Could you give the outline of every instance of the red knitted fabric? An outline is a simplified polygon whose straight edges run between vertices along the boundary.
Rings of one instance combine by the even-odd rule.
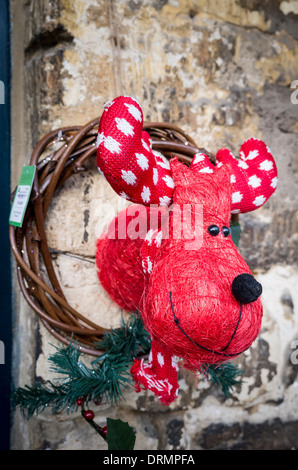
[[[277,185],[277,170],[275,162],[270,151],[264,142],[255,138],[251,138],[242,144],[240,151],[240,159],[236,159],[228,149],[221,149],[217,154],[217,166],[229,163],[232,169],[231,180],[233,186],[232,201],[232,213],[244,213],[253,211],[264,204],[271,196],[274,192]]]
[[[194,370],[200,369],[204,364],[219,363],[233,359],[250,347],[260,331],[262,315],[262,306],[259,293],[249,301],[238,300],[233,285],[235,280],[248,275],[253,280],[250,270],[232,241],[229,231],[230,213],[253,211],[266,202],[275,190],[277,182],[277,169],[270,151],[262,141],[251,138],[241,146],[240,159],[235,159],[228,149],[222,149],[218,152],[216,166],[212,165],[206,155],[199,153],[194,157],[190,169],[174,158],[168,163],[151,149],[150,137],[142,129],[142,109],[136,101],[128,97],[119,97],[106,106],[99,128],[97,161],[98,166],[117,193],[127,199],[146,206],[153,204],[170,208],[169,217],[153,227],[149,224],[152,208],[145,210],[140,219],[143,230],[137,239],[128,228],[124,238],[111,237],[109,233],[102,236],[97,245],[96,259],[101,283],[117,303],[128,310],[139,309],[145,326],[152,338],[152,352],[148,365],[142,360],[136,360],[131,370],[138,392],[143,387],[150,389],[168,406],[177,396],[177,357],[182,359],[184,367]],[[134,220],[127,209],[111,224],[111,230],[124,219],[129,222]],[[176,213],[181,214],[184,222],[181,228],[177,222]]]
[[[173,192],[173,181],[171,177],[169,163],[157,152],[152,152],[150,135],[142,130],[143,124],[143,114],[140,105],[130,97],[119,97],[107,105],[100,122],[97,144],[98,149],[97,156],[97,165],[117,193],[128,200],[146,205],[155,204],[167,205],[171,200]]]
[[[179,389],[177,376],[178,368],[178,359],[174,356],[163,346],[159,343],[152,341],[150,354],[147,365],[144,361],[144,359],[136,359],[131,369],[131,373],[136,383],[135,386],[136,391],[139,392],[143,389],[151,389],[164,405],[168,405],[177,398],[178,390]]]

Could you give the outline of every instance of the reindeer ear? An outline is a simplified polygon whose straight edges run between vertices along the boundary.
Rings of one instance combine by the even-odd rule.
[[[244,213],[254,211],[265,203],[275,191],[277,184],[277,168],[273,157],[270,151],[264,142],[258,139],[251,138],[242,144],[240,151],[240,158],[236,159],[232,153],[227,149],[222,149],[218,151],[216,156],[217,162],[217,166],[228,163],[231,165],[232,170],[231,181],[233,189],[232,194],[232,213]]]
[[[213,164],[209,160],[208,156],[203,153],[199,152],[199,153],[195,154],[190,166],[191,169],[197,173],[204,173],[211,174],[214,172],[215,168]]]
[[[142,204],[147,206],[151,204],[164,205],[169,205],[172,199],[174,186],[169,163],[161,154],[152,150],[150,135],[143,130],[143,114],[142,109],[138,102],[132,98],[120,96],[107,104],[101,118],[99,126],[97,142],[97,166],[115,191],[121,196],[133,202]]]

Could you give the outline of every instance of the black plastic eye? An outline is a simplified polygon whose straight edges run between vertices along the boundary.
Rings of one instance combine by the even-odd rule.
[[[224,226],[222,229],[222,234],[223,232],[224,237],[228,237],[230,233],[230,229],[228,227]]]
[[[208,231],[211,236],[217,236],[220,232],[220,230],[218,226],[216,225],[212,225],[208,227]]]

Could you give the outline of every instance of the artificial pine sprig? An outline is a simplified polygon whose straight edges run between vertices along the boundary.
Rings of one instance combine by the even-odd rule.
[[[122,398],[124,389],[131,385],[132,379],[129,371],[133,358],[139,353],[148,352],[150,345],[149,335],[143,327],[140,318],[136,316],[131,316],[127,323],[111,332],[106,332],[103,341],[99,346],[106,349],[105,353],[92,363],[90,368],[80,360],[82,354],[75,342],[67,346],[56,347],[56,352],[49,357],[51,365],[50,370],[61,376],[54,383],[49,381],[45,384],[37,383],[31,387],[17,388],[12,397],[13,407],[19,406],[24,415],[30,418],[34,413],[38,414],[51,405],[53,413],[57,413],[66,409],[69,412],[76,409],[77,398],[84,397],[85,402],[104,400],[115,404]]]
[[[103,340],[99,343],[96,344],[97,349],[103,349],[107,351],[92,362],[95,363],[106,359],[113,360],[121,355],[121,357],[126,357],[130,360],[132,360],[141,352],[144,354],[149,352],[151,344],[149,334],[145,329],[139,315],[132,314],[126,324],[124,322],[122,327],[106,331]]]
[[[84,396],[91,400],[95,400],[103,398],[107,401],[113,402],[117,402],[122,395],[122,388],[127,386],[132,381],[128,371],[130,362],[127,357],[119,355],[113,358],[113,363],[108,359],[102,360],[98,367],[89,367],[80,360],[81,355],[78,349],[75,345],[70,345],[65,348],[58,348],[55,354],[49,357],[49,361],[53,364],[51,370],[61,375],[60,382],[69,388],[70,395],[70,400],[75,402],[78,397]]]
[[[67,390],[65,390],[63,386],[57,386],[50,381],[45,384],[37,382],[32,388],[27,385],[23,388],[21,387],[17,388],[14,393],[12,399],[12,403],[15,408],[19,406],[24,416],[29,419],[35,414],[38,414],[42,412],[50,405],[52,407],[53,415],[64,409],[66,405],[66,400]]]
[[[122,396],[122,390],[128,386],[131,382],[131,378],[128,370],[129,366],[129,362],[124,358],[113,361],[113,367],[109,361],[103,361],[99,368],[87,367],[80,359],[80,354],[77,347],[72,344],[66,347],[58,348],[56,353],[51,356],[50,361],[53,363],[52,370],[63,375],[54,382],[38,383],[31,387],[17,388],[13,395],[13,404],[15,408],[19,406],[24,415],[29,418],[35,413],[37,414],[43,411],[47,407],[51,406],[53,415],[66,409],[69,413],[74,410],[76,406],[76,402],[78,398],[84,396],[86,402],[91,401],[104,399],[109,402],[117,402]]]
[[[43,383],[38,382],[32,387],[17,388],[13,394],[12,401],[14,407],[19,406],[24,415],[29,418],[42,412],[46,407],[51,407],[53,415],[66,409],[70,413],[77,408],[77,400],[83,397],[86,404],[90,401],[99,402],[103,400],[112,403],[117,403],[123,396],[123,390],[133,383],[130,371],[132,361],[140,353],[144,354],[150,351],[150,338],[148,333],[144,328],[140,317],[133,314],[123,326],[105,333],[103,340],[97,347],[105,349],[105,353],[91,363],[91,368],[81,361],[81,353],[77,344],[72,342],[69,346],[56,347],[55,353],[50,356],[51,370],[60,376],[54,382],[50,381]],[[225,363],[221,365],[203,365],[202,372],[206,378],[222,388],[226,398],[230,397],[230,392],[236,387],[240,386],[242,382],[239,378],[243,371],[231,363]]]
[[[222,390],[226,399],[230,397],[231,393],[235,388],[239,388],[243,382],[241,378],[243,371],[237,366],[230,362],[219,364],[209,364],[204,367],[204,374],[206,374],[207,378],[219,387],[221,387]]]

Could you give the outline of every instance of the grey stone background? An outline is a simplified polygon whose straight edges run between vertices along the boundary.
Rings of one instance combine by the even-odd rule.
[[[266,205],[254,213],[241,216],[242,232],[240,250],[263,285],[264,320],[260,337],[238,361],[244,369],[244,384],[227,402],[221,391],[203,380],[196,381],[186,372],[181,372],[179,400],[168,408],[160,405],[150,392],[138,394],[130,390],[118,407],[103,405],[94,408],[98,424],[104,425],[106,417],[119,417],[135,427],[137,434],[136,449],[298,449],[298,369],[293,341],[298,339],[298,248],[298,157],[297,153],[298,105],[291,101],[293,81],[298,79],[298,1],[226,0],[222,1],[160,0],[84,0],[11,0],[13,82],[12,87],[13,150],[11,186],[15,187],[23,164],[27,163],[34,146],[45,133],[65,125],[84,124],[101,115],[103,103],[121,94],[132,95],[142,103],[145,119],[176,123],[191,135],[199,145],[213,152],[228,146],[236,155],[243,140],[252,136],[264,139],[276,158],[279,175],[278,190]],[[68,181],[54,199],[47,220],[47,233],[50,246],[93,260],[96,239],[119,205],[118,198],[97,172],[93,163],[87,172]],[[11,446],[15,449],[105,449],[106,445],[76,413],[71,415],[44,413],[27,421],[17,411],[14,415]],[[55,341],[44,329],[22,298],[14,280],[14,381],[16,386],[32,383],[35,379],[53,379],[47,360]],[[56,261],[57,272],[70,304],[106,328],[119,325],[121,315],[98,285],[94,264],[59,255]]]

